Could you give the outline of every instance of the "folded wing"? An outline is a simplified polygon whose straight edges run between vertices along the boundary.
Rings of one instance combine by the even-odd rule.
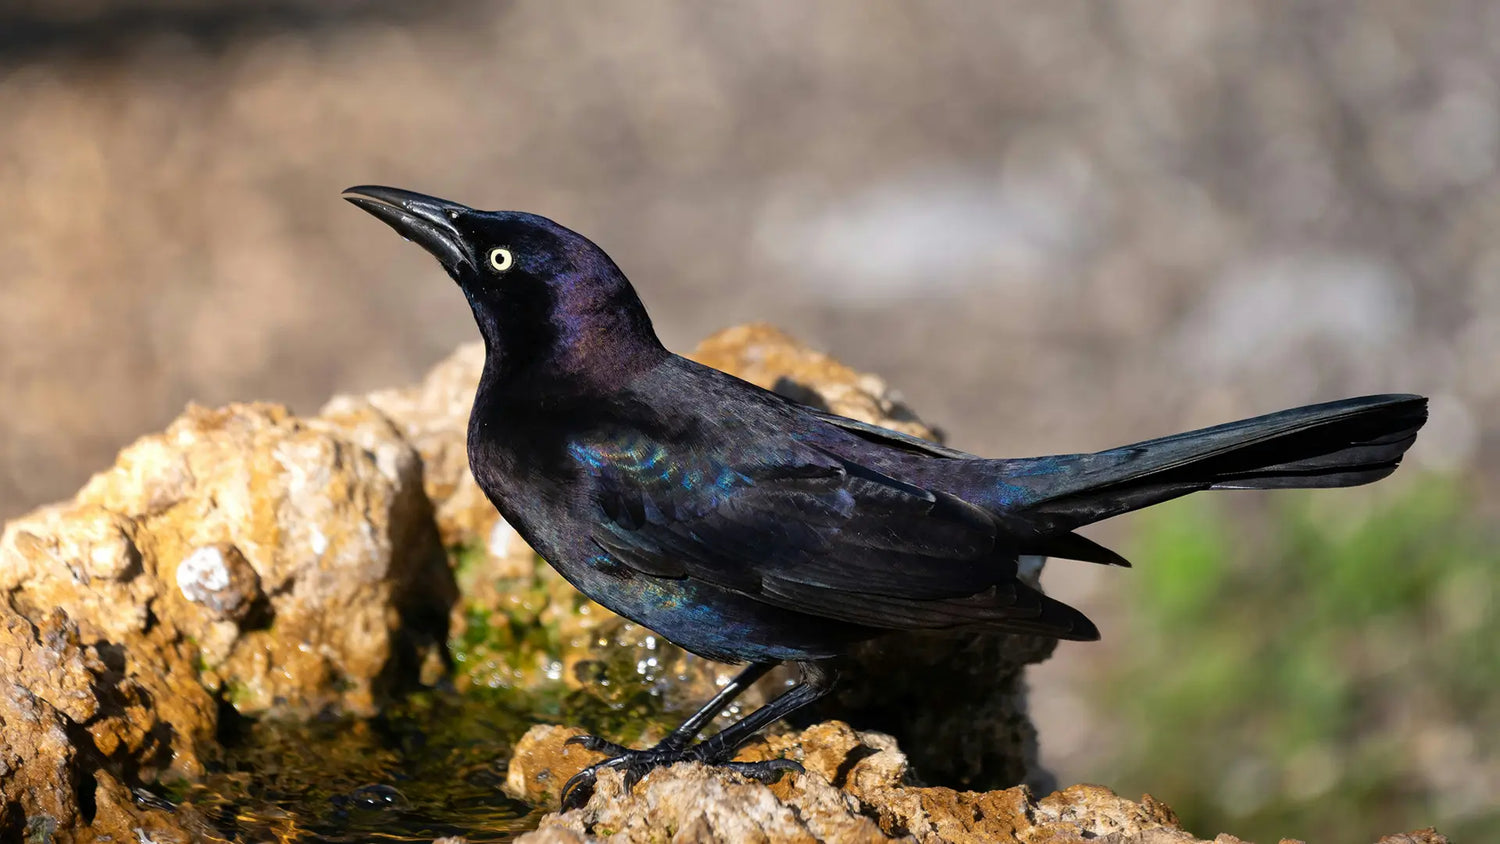
[[[915,486],[790,438],[771,443],[754,439],[755,449],[731,453],[670,453],[665,445],[642,438],[623,444],[606,436],[596,445],[575,446],[575,458],[590,477],[602,518],[594,530],[593,541],[616,562],[643,576],[698,579],[778,606],[827,618],[884,629],[924,629],[978,625],[1071,638],[1096,638],[1097,632],[1084,616],[1016,581],[1015,550],[1002,545],[994,519],[987,512],[952,495]]]

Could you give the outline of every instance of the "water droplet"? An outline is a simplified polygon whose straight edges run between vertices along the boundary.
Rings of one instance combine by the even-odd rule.
[[[403,809],[409,807],[409,803],[402,793],[392,786],[381,784],[370,784],[355,789],[348,795],[353,806],[366,809]]]

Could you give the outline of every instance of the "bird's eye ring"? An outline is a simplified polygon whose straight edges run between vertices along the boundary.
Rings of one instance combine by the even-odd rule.
[[[510,250],[502,247],[498,247],[491,250],[489,254],[489,261],[491,266],[494,270],[503,272],[511,268],[513,261],[513,256]]]

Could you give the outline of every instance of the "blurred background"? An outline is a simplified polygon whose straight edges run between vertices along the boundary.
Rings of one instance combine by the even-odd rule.
[[[1500,555],[1494,475],[1500,444],[1500,7],[1489,3],[943,2],[576,3],[350,0],[5,0],[0,18],[0,517],[67,495],[133,437],[160,427],[190,402],[275,399],[312,412],[329,394],[409,383],[474,332],[464,302],[428,257],[337,199],[342,187],[372,182],[418,189],[482,207],[535,210],[589,234],[632,276],[669,345],[682,350],[726,324],[765,319],[893,384],[958,447],[996,456],[1090,450],[1309,402],[1368,392],[1409,391],[1432,395],[1432,420],[1400,474],[1372,488],[1327,493],[1196,497],[1107,525],[1095,534],[1136,559],[1133,572],[1054,563],[1047,586],[1100,620],[1104,644],[1065,647],[1033,677],[1045,759],[1063,782],[1093,781],[1166,800],[1196,833],[1350,841],[1433,823],[1459,840],[1500,823]]]

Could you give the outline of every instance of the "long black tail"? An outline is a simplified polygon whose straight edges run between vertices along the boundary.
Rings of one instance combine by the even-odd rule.
[[[1427,419],[1426,398],[1413,395],[1378,395],[1312,405],[1094,453],[1008,461],[1006,482],[1024,490],[1019,513],[1048,536],[1026,552],[1122,564],[1118,556],[1069,533],[1073,528],[1201,490],[1345,487],[1369,483],[1391,474]]]

